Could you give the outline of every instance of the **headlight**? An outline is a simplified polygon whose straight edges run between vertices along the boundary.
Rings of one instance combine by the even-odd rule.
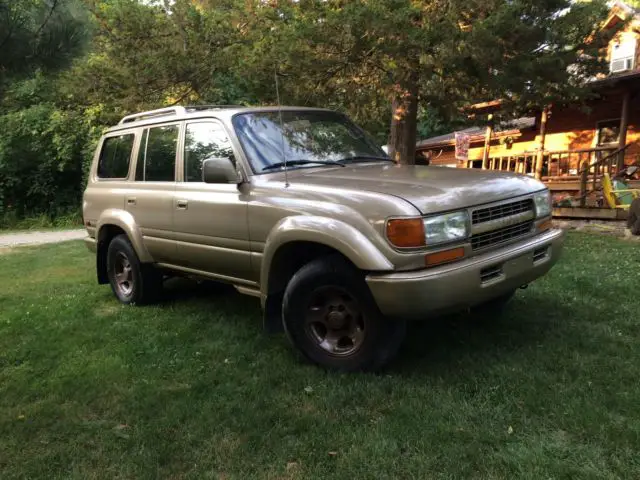
[[[536,193],[534,196],[534,201],[536,210],[536,214],[537,218],[540,218],[550,216],[552,212],[552,208],[550,192],[548,190],[544,190],[544,191]]]
[[[458,241],[467,238],[469,234],[469,222],[467,211],[461,211],[432,217],[425,218],[424,223],[425,237],[427,246],[443,243]]]

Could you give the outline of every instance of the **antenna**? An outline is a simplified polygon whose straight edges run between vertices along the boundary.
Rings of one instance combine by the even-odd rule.
[[[284,132],[284,125],[282,115],[282,111],[280,99],[277,66],[275,66],[274,69],[275,86],[276,90],[277,102],[279,116],[279,120],[281,131],[281,149],[282,161],[284,165],[285,183],[285,188],[289,187],[287,168],[287,162],[285,149]]]

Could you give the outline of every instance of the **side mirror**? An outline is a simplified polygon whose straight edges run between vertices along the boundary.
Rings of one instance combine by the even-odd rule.
[[[216,157],[203,160],[202,169],[203,182],[208,183],[231,183],[238,184],[242,182],[242,176],[239,174],[234,165],[228,158]]]

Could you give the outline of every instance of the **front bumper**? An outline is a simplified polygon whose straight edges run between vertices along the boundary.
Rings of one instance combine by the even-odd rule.
[[[511,245],[457,262],[425,270],[387,274],[371,274],[367,276],[366,281],[381,312],[387,316],[411,319],[421,319],[435,314],[464,309],[489,301],[531,282],[547,273],[560,257],[565,236],[561,229],[554,229]]]

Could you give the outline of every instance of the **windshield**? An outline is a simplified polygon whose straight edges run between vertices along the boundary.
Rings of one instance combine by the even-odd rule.
[[[389,160],[383,150],[363,131],[344,116],[338,113],[326,111],[282,111],[282,129],[278,111],[270,111],[241,114],[234,117],[233,121],[238,137],[255,173],[266,173],[283,168],[283,161],[292,162],[287,168],[301,168],[305,166],[317,166],[334,164],[339,161],[345,163],[355,159]]]

